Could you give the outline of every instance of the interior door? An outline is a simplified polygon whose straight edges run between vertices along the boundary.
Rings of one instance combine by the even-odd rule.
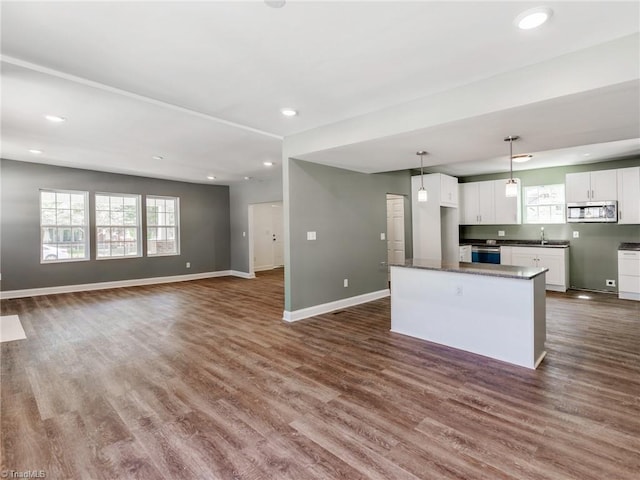
[[[404,196],[387,194],[387,252],[389,264],[398,263],[404,263],[406,257],[405,252],[404,200]]]
[[[273,268],[274,264],[273,229],[272,209],[271,204],[255,204],[253,212],[253,229],[252,227],[254,262],[254,271],[258,271]]]
[[[272,233],[273,255],[273,263],[274,267],[279,267],[284,265],[284,239],[283,216],[283,207],[282,202],[272,203]]]

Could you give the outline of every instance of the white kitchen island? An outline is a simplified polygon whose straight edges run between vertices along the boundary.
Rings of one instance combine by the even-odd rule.
[[[391,266],[391,331],[419,338],[529,368],[535,369],[545,356],[546,322],[545,278],[546,268],[470,263],[444,263],[437,260],[413,259],[402,265]]]

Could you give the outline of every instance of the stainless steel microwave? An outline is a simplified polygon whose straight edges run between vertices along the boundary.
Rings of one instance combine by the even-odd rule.
[[[593,201],[589,202],[567,203],[567,222],[591,222],[616,223],[618,220],[617,205],[617,201]]]

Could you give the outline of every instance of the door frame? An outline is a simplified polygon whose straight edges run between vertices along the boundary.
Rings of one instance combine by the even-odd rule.
[[[248,226],[247,231],[249,247],[249,274],[251,278],[255,278],[254,251],[254,241],[255,227],[254,225],[255,209],[258,205],[268,205],[279,204],[283,207],[283,200],[274,200],[276,201],[259,202],[248,205]],[[284,236],[284,225],[282,235]],[[275,266],[272,268],[276,268]]]

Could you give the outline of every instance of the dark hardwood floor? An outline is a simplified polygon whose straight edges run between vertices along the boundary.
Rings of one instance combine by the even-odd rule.
[[[523,479],[638,480],[640,470],[640,304],[603,294],[590,294],[591,300],[578,299],[575,292],[547,295],[548,355],[538,370],[532,371],[389,332],[389,298],[292,324],[281,322],[283,299],[282,271],[261,274],[257,280],[221,278],[182,283],[2,301],[2,315],[19,314],[29,339],[1,344],[1,470],[25,471],[43,470],[51,479],[334,479]]]

